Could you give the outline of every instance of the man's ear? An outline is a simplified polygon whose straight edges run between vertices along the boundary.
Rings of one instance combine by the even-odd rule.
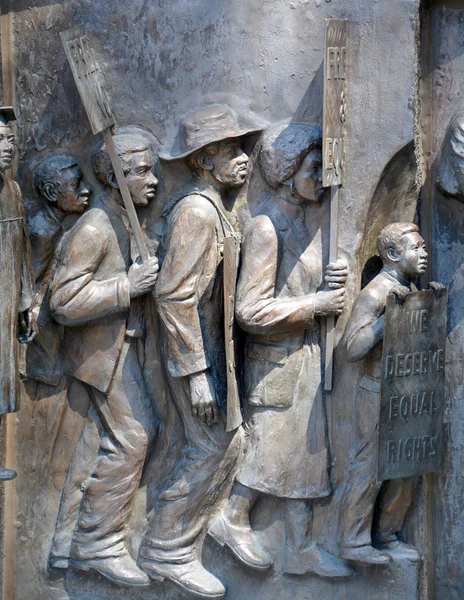
[[[387,255],[389,259],[393,262],[398,262],[399,260],[399,254],[395,248],[391,247],[390,247],[387,252]]]
[[[43,195],[46,199],[48,202],[56,204],[57,203],[59,187],[55,182],[47,182],[44,186],[42,191]]]
[[[115,189],[119,189],[119,185],[118,185],[116,177],[114,172],[113,169],[111,169],[108,171],[107,178],[109,185]]]
[[[205,170],[207,171],[211,171],[214,169],[214,165],[212,159],[212,157],[206,153],[201,153],[198,157],[198,162],[200,167]]]

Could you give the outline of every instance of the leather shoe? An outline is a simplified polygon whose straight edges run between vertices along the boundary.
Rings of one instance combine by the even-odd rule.
[[[392,560],[390,555],[380,551],[369,545],[353,547],[344,547],[340,549],[340,554],[344,559],[365,564],[382,565],[389,564]]]
[[[271,556],[267,554],[260,544],[251,528],[234,525],[223,516],[219,515],[214,520],[210,526],[208,532],[213,539],[222,546],[227,546],[238,559],[249,567],[259,570],[267,570],[272,566],[273,560]]]
[[[174,583],[184,590],[199,597],[212,599],[224,597],[226,590],[222,583],[202,566],[198,559],[185,563],[177,563],[161,562],[143,559],[139,562],[140,566],[148,575],[152,579],[162,583],[166,579]]]
[[[355,571],[345,561],[331,554],[315,543],[311,547],[297,554],[292,552],[287,551],[283,566],[285,572],[289,574],[302,575],[309,573],[313,573],[322,577],[337,578],[350,577]]]
[[[414,563],[420,562],[420,556],[416,549],[410,545],[398,540],[388,542],[376,544],[376,548],[380,551],[387,554],[394,560],[408,560]]]
[[[126,586],[149,586],[149,578],[137,565],[133,558],[128,553],[120,556],[107,558],[99,558],[82,560],[71,558],[70,565],[77,569],[85,571],[94,570],[116,584]]]

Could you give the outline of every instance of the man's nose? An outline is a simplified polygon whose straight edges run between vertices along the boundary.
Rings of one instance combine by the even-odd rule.
[[[91,186],[88,184],[83,182],[81,190],[81,195],[88,196],[90,196],[91,195],[93,191]]]
[[[241,163],[242,164],[247,164],[249,160],[249,158],[247,154],[243,151],[241,151],[241,153],[238,157],[237,161]]]
[[[151,172],[151,176],[149,180],[149,184],[153,186],[157,186],[159,182],[159,181],[156,176],[152,173]]]

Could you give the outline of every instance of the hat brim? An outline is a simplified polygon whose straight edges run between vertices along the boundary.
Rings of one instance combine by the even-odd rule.
[[[202,149],[214,143],[218,143],[230,139],[234,139],[246,137],[254,135],[261,133],[265,129],[262,127],[259,128],[247,129],[238,132],[233,135],[228,135],[222,138],[213,139],[205,144],[203,144],[190,150],[187,152],[181,152],[171,151],[170,153],[166,153],[160,152],[159,157],[160,158],[165,161],[172,161],[181,159],[185,158]]]

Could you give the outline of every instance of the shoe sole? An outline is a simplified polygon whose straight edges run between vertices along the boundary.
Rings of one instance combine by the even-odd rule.
[[[388,560],[376,561],[369,561],[355,558],[347,557],[342,555],[342,558],[345,560],[357,563],[357,564],[366,565],[377,565],[385,566],[390,564],[393,562],[392,559]]]
[[[266,571],[270,569],[273,563],[271,563],[267,566],[253,564],[244,560],[227,541],[220,538],[212,531],[208,531],[209,535],[222,547],[227,546],[234,556],[242,563],[255,570],[262,571]]]
[[[311,574],[318,576],[322,578],[345,579],[350,577],[354,575],[355,571],[353,569],[349,571],[344,574],[336,573],[322,573],[315,570],[309,570],[303,571],[294,571],[294,572],[286,570],[285,573],[289,575],[301,576]]]
[[[207,594],[192,589],[186,586],[180,582],[170,577],[159,574],[152,571],[152,566],[140,562],[140,567],[145,571],[150,578],[160,583],[164,582],[166,580],[170,581],[173,584],[185,591],[200,598],[206,598],[210,599],[223,598],[227,592],[225,591],[219,594]]]
[[[71,559],[69,565],[79,570],[86,572],[92,570],[98,573],[106,579],[117,585],[127,587],[148,587],[150,583],[149,582],[143,583],[131,583],[116,579],[101,571],[94,566],[86,565],[81,564]]]

